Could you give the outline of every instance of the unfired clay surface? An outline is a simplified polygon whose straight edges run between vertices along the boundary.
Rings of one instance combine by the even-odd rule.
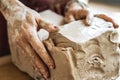
[[[96,18],[94,18],[92,26],[88,27],[86,27],[83,23],[82,25],[82,21],[78,21],[67,24],[63,26],[59,27],[59,32],[51,33],[50,33],[48,38],[45,40],[43,40],[44,43],[50,54],[54,60],[56,65],[56,68],[52,70],[50,70],[51,76],[50,80],[115,80],[119,75],[119,53],[118,40],[119,36],[117,31],[116,30],[112,28],[112,24]],[[10,41],[9,41],[11,49],[13,63],[21,70],[27,73],[32,77],[37,80],[42,80],[42,79],[37,70],[31,66],[33,64],[32,63],[30,59],[20,47],[15,46],[14,42]],[[8,28],[9,38],[11,41],[10,37],[11,33],[10,32],[10,28]],[[44,37],[40,34],[37,35]],[[47,19],[49,20],[48,16]],[[47,15],[47,14],[48,13],[44,14]],[[48,34],[49,33],[45,34],[48,35]]]

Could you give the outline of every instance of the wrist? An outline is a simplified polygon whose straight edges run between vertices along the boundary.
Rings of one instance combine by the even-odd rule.
[[[0,0],[0,10],[3,15],[5,18],[6,19],[10,16],[12,16],[18,12],[24,9],[25,7],[25,6],[21,4],[18,0]]]
[[[21,19],[23,16],[23,15],[26,11],[26,6],[25,6],[20,2],[18,1],[20,0],[0,0],[1,2],[0,6],[0,10],[4,17],[7,21],[13,23],[11,22],[13,18],[17,19]]]

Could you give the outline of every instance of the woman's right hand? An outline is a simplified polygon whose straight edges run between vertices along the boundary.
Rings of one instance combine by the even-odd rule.
[[[38,70],[39,74],[43,76],[44,78],[48,78],[50,74],[49,73],[49,68],[53,69],[55,66],[53,59],[50,56],[46,50],[42,42],[38,37],[37,31],[42,28],[46,29],[48,32],[52,32],[57,30],[57,28],[50,24],[42,20],[40,14],[35,11],[31,9],[28,8],[19,2],[20,1],[14,0],[2,0],[5,2],[2,5],[1,12],[2,12],[4,16],[7,21],[9,29],[9,41],[13,44],[10,44],[10,46],[14,44],[16,47],[20,47],[25,53],[25,55],[29,56],[31,61],[32,67],[36,70]],[[5,8],[6,6],[6,10]]]

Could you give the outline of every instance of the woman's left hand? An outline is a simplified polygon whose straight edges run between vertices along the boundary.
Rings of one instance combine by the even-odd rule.
[[[65,18],[64,18],[66,23],[73,22],[71,21],[81,20],[82,19],[85,25],[89,26],[90,25],[91,25],[93,17],[97,17],[102,19],[108,22],[111,22],[112,23],[114,28],[118,28],[119,26],[112,18],[107,15],[103,14],[93,14],[91,10],[87,7],[86,8],[82,8],[79,3],[75,2],[71,4],[68,9],[66,13],[65,11]]]

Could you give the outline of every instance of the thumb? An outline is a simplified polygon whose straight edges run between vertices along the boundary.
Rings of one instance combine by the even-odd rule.
[[[88,27],[89,26],[92,24],[92,20],[94,16],[92,12],[88,12],[86,15],[85,23]]]
[[[48,31],[49,32],[54,32],[58,31],[58,26],[51,24],[47,22],[40,17],[38,19],[37,17],[37,21],[36,19],[38,27],[37,29],[38,31],[41,27],[42,28]]]

